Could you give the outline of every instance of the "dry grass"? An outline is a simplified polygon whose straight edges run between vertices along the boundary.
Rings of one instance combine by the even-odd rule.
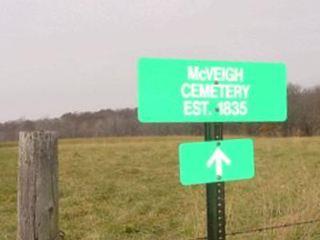
[[[203,186],[184,187],[179,184],[177,151],[179,143],[194,140],[202,140],[189,137],[164,137],[144,138],[115,138],[66,140],[60,141],[59,151],[60,157],[60,227],[66,234],[66,239],[75,240],[83,239],[90,240],[114,240],[118,239],[125,240],[163,239],[167,240],[192,239],[205,236],[205,202]],[[254,180],[226,183],[227,217],[227,232],[311,219],[320,217],[320,138],[257,138],[255,142],[256,158],[256,176]],[[16,187],[17,149],[15,144],[0,144],[0,240],[15,240],[16,222]],[[236,240],[245,239],[287,240],[298,239],[320,239],[320,223],[301,226],[249,235],[232,236],[228,238]]]

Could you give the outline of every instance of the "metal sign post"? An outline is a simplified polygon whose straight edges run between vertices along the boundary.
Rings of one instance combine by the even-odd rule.
[[[141,58],[138,63],[138,119],[142,122],[148,123],[173,122],[179,123],[185,122],[204,123],[205,142],[184,143],[179,145],[180,180],[183,185],[206,184],[207,210],[207,240],[225,240],[225,199],[224,182],[233,181],[253,178],[255,173],[254,164],[254,145],[252,139],[237,139],[223,140],[223,123],[239,122],[281,122],[287,119],[287,93],[286,66],[281,63],[233,62],[219,61],[171,59]]]
[[[212,183],[206,184],[207,213],[207,240],[225,240],[225,200],[224,183],[222,182],[220,183]],[[221,123],[215,124],[205,123],[205,141],[218,140],[223,140],[223,124]],[[212,139],[212,125],[214,128],[214,136]]]

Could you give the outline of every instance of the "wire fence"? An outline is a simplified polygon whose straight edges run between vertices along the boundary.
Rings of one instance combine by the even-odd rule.
[[[259,232],[267,231],[272,230],[285,228],[297,226],[301,225],[312,224],[320,222],[320,218],[319,218],[311,220],[298,222],[290,223],[285,223],[283,224],[270,226],[252,229],[248,229],[226,233],[226,236],[233,236],[247,234],[251,234]],[[206,237],[201,237],[200,238],[192,239],[189,240],[205,240],[208,238]]]

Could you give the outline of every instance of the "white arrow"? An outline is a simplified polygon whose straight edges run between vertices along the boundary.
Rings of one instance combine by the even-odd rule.
[[[215,151],[211,156],[207,162],[207,167],[210,168],[215,162],[216,164],[216,174],[218,178],[221,178],[223,174],[222,166],[222,162],[223,162],[227,165],[230,165],[231,163],[230,159],[225,155],[219,147],[215,149]]]

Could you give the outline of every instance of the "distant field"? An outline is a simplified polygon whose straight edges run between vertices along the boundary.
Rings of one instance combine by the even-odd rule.
[[[202,139],[187,137],[142,137],[140,138],[118,138],[62,140],[59,145],[60,173],[60,227],[66,234],[66,240],[99,240],[146,240],[152,239],[175,240],[190,240],[205,236],[205,195],[203,186],[185,187],[179,184],[178,171],[178,143]],[[227,219],[227,232],[231,232],[286,223],[320,218],[320,138],[255,138],[256,160],[256,178],[252,180],[226,183]],[[16,194],[17,148],[14,143],[0,144],[0,240],[14,240],[16,233]],[[228,239],[240,240],[271,239],[283,240],[320,239],[320,223],[243,235],[229,236]]]

